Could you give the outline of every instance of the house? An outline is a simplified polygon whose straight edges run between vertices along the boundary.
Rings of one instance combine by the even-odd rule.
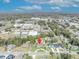
[[[0,55],[0,59],[4,59],[6,57],[4,55]]]
[[[28,34],[28,30],[18,30],[18,29],[13,33],[16,35],[21,35],[19,34],[23,35],[27,35]]]
[[[57,49],[55,48],[59,49],[63,49],[63,46],[62,45],[57,43],[52,43],[54,44],[49,44],[48,47],[50,48],[54,48]]]
[[[77,50],[78,48],[79,50],[79,47],[77,46],[71,45],[71,49]]]
[[[72,23],[71,21],[70,26],[76,26],[74,27],[79,28],[79,24],[77,23]]]
[[[33,30],[31,31],[30,31],[28,35],[32,35],[33,36],[38,35],[38,32]]]
[[[38,17],[32,17],[31,20],[40,20],[40,18]]]

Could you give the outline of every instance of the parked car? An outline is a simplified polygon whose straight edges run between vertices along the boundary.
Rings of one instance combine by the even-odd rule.
[[[15,56],[11,54],[7,56],[6,59],[14,59],[15,57]]]

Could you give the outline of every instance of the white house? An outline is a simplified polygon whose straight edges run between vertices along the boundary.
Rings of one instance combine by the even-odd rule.
[[[36,31],[32,31],[34,30],[30,31],[28,35],[30,35],[34,36],[38,34],[38,32]]]

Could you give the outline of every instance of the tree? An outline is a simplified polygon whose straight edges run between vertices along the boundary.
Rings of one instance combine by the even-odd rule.
[[[72,59],[72,56],[68,54],[61,54],[61,59]]]
[[[69,42],[72,46],[73,45],[79,46],[79,38],[73,38],[69,40]]]
[[[27,41],[30,41],[32,45],[33,44],[36,42],[37,37],[33,36],[27,36]]]
[[[23,57],[23,59],[32,59],[32,56],[30,56],[27,54],[26,53]]]

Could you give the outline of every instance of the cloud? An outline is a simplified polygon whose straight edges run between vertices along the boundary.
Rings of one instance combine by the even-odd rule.
[[[40,6],[35,5],[31,6],[25,6],[19,7],[19,9],[30,10],[41,10],[43,8]]]
[[[8,0],[4,0],[5,3],[10,3],[12,1]]]
[[[26,1],[33,3],[39,4],[50,3],[48,1],[50,0],[23,0]]]
[[[20,11],[20,12],[24,10],[22,10],[17,8],[18,9],[13,10],[16,11]]]
[[[73,5],[79,2],[79,0],[25,0],[23,1],[27,1],[31,3],[42,4],[54,4],[60,6],[64,6],[68,7]]]
[[[73,7],[79,7],[77,4],[73,4]]]
[[[41,11],[42,9],[42,7],[37,5],[34,5],[30,6],[22,6],[15,9],[15,11],[21,11],[19,12],[28,11],[32,11],[30,12],[37,11]]]
[[[59,7],[51,7],[51,8],[54,12],[58,12],[63,10]]]
[[[32,3],[44,4],[45,3],[64,3],[66,1],[64,0],[25,0],[23,1],[28,1]]]
[[[54,10],[55,9],[61,10],[60,9],[62,8],[58,7],[52,7],[50,8]]]

